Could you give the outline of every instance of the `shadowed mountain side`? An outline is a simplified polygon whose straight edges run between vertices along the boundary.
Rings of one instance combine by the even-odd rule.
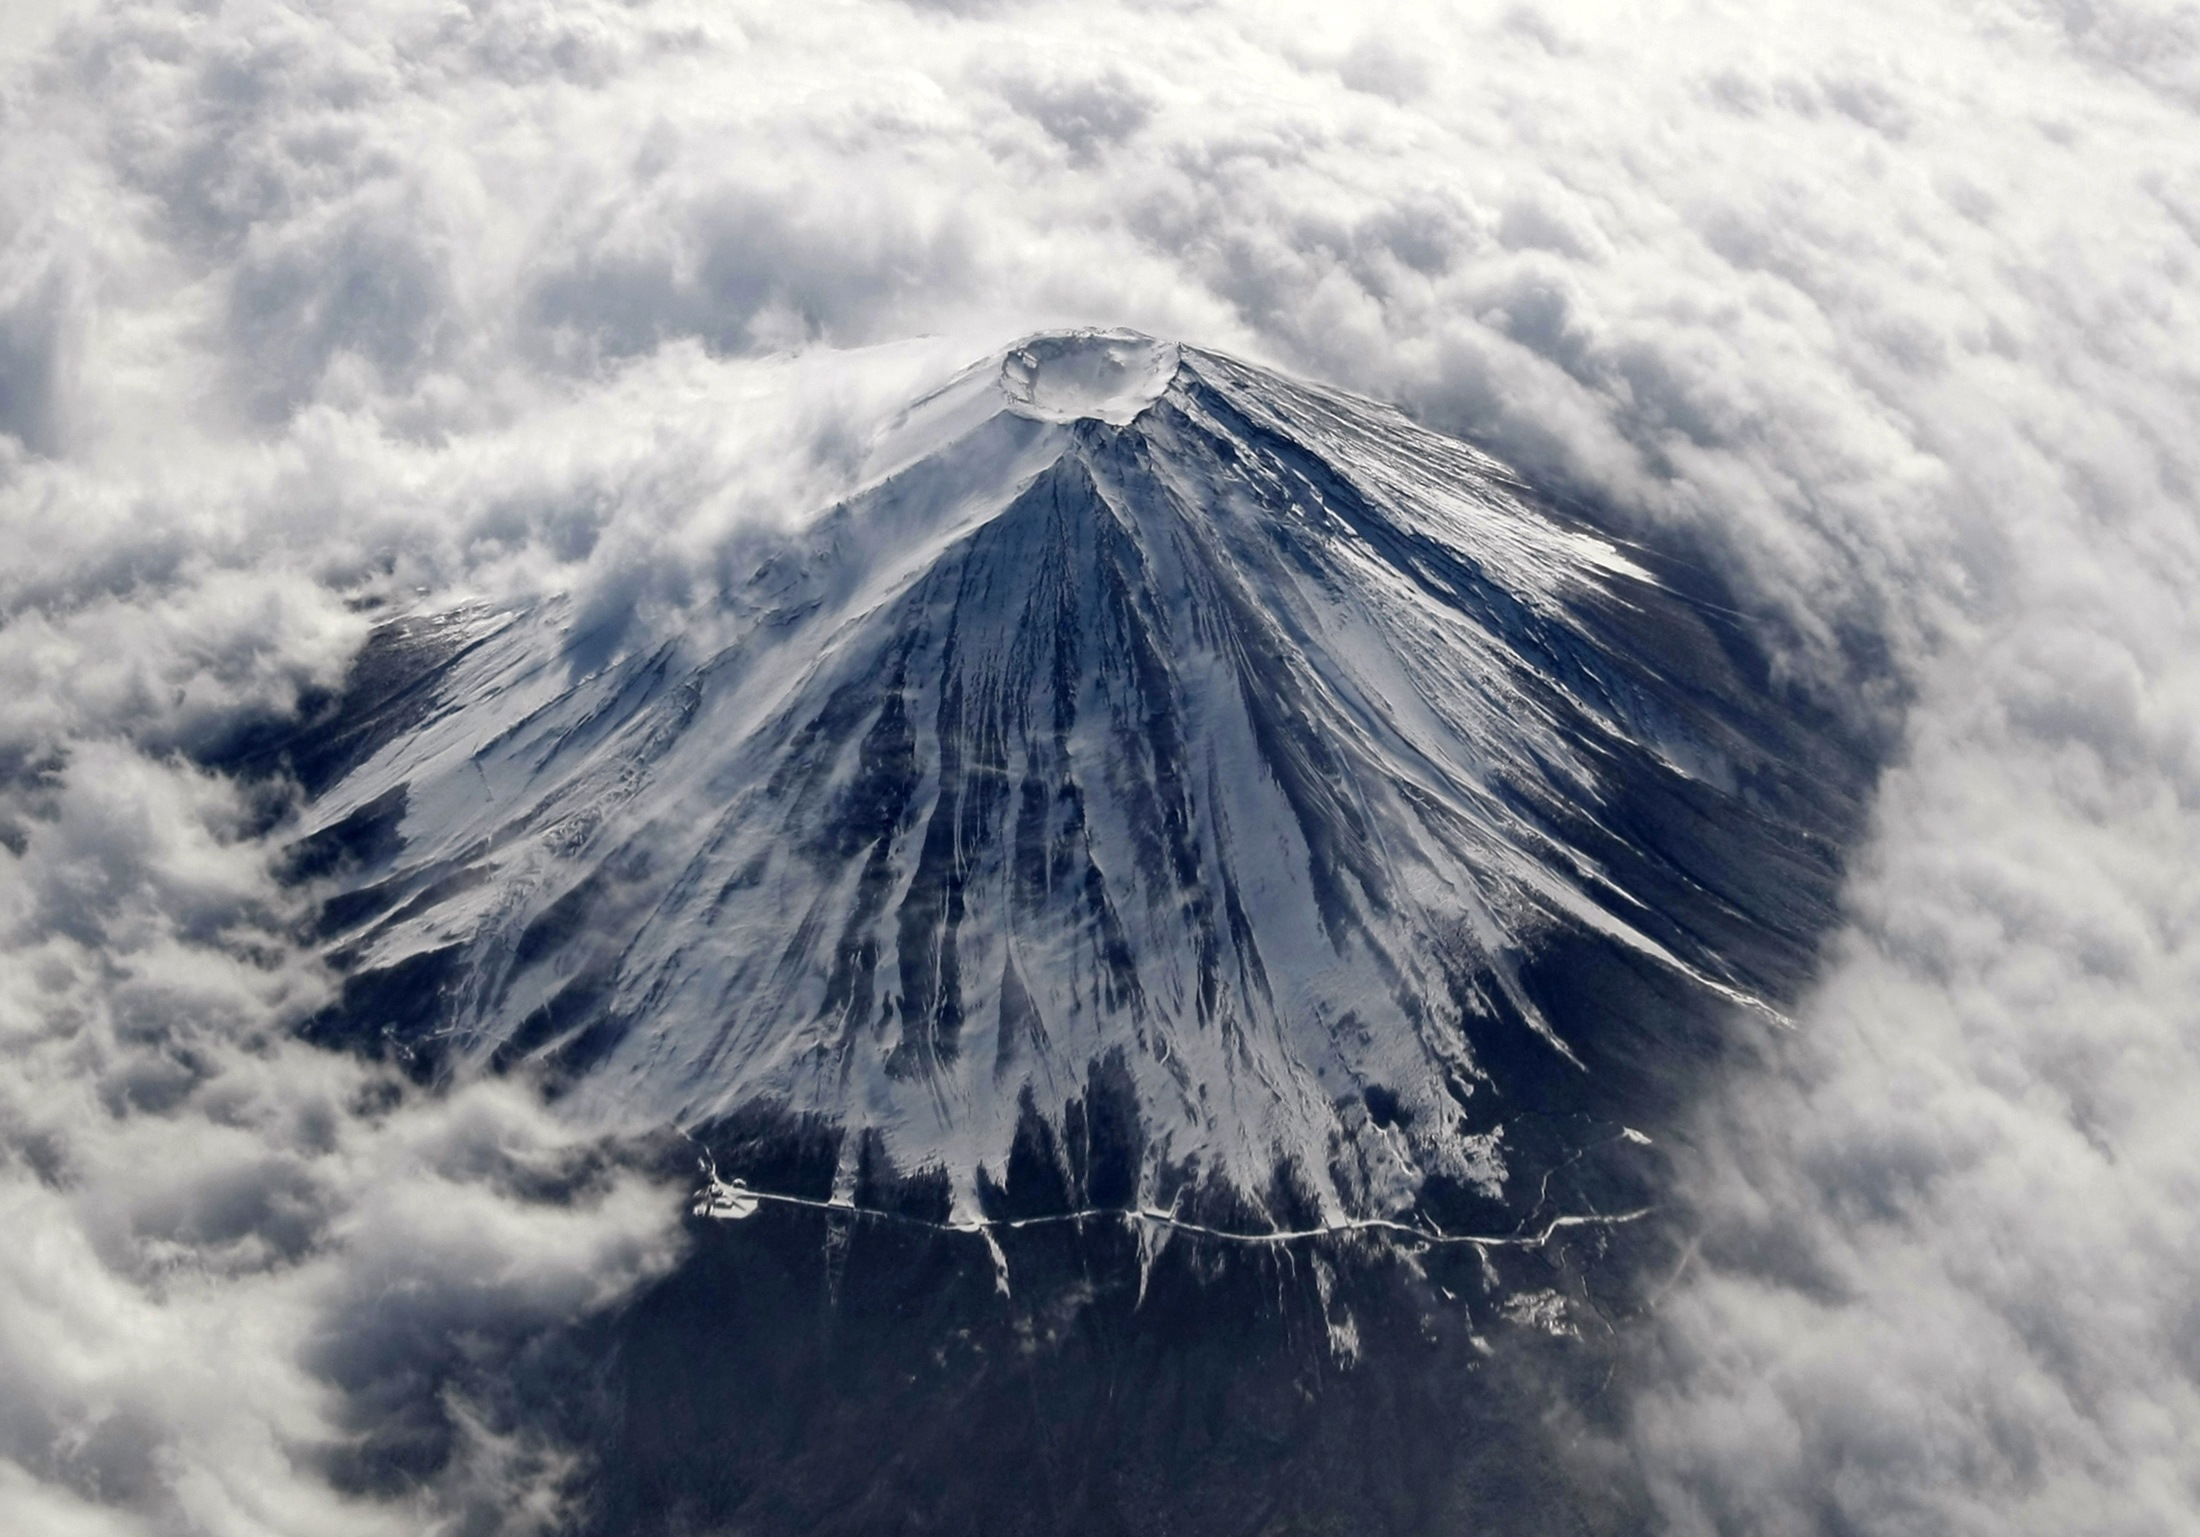
[[[1132,1235],[1107,1226],[1020,1231],[999,1238],[999,1266],[977,1237],[785,1209],[706,1233],[684,1267],[618,1322],[608,1375],[616,1407],[597,1460],[595,1529],[608,1532],[1108,1534],[1197,1533],[1225,1537],[1619,1530],[1624,1493],[1582,1486],[1543,1435],[1543,1417],[1564,1395],[1591,1401],[1609,1361],[1575,1334],[1603,1321],[1558,1300],[1613,1257],[1590,1239],[1488,1273],[1465,1254],[1415,1261],[1337,1240],[1254,1254],[1180,1241],[1148,1260]]]
[[[1104,1214],[977,1233],[949,1229],[946,1180],[897,1174],[873,1143],[860,1155],[854,1211],[768,1203],[744,1221],[695,1220],[687,1261],[629,1308],[550,1341],[537,1353],[555,1372],[530,1385],[564,1434],[591,1448],[582,1529],[607,1533],[1243,1534],[1600,1533],[1634,1530],[1637,1495],[1617,1469],[1586,1470],[1554,1424],[1602,1424],[1637,1274],[1672,1270],[1672,1236],[1654,1223],[1556,1229],[1545,1240],[1483,1249],[1330,1232],[1275,1246],[1155,1233]],[[732,1119],[707,1140],[717,1164],[749,1168],[763,1186],[824,1196],[840,1162],[838,1129],[754,1111]],[[1103,1202],[1127,1199],[1138,1166],[1104,1082],[1092,1084],[1076,1159],[1079,1184]],[[1004,1211],[1055,1210],[1063,1194],[1043,1123],[1031,1115],[997,1202]],[[1612,1195],[1579,1180],[1556,1195],[1569,1203]]]

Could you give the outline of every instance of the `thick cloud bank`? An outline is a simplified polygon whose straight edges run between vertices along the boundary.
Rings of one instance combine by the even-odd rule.
[[[286,1038],[325,992],[264,829],[280,805],[194,765],[338,674],[367,622],[360,603],[556,587],[642,626],[708,592],[727,528],[809,512],[842,486],[877,410],[987,346],[1040,324],[1094,320],[1207,342],[1392,397],[1728,565],[1784,627],[1796,680],[1901,733],[1843,935],[1798,1029],[1709,1108],[1690,1195],[1706,1240],[1663,1295],[1626,1455],[1676,1531],[2200,1531],[2200,1018],[2200,20],[2190,3],[1448,5],[336,3],[40,5],[0,61],[0,614],[0,1527],[33,1532],[496,1529],[555,1521],[567,1453],[514,1432],[497,1399],[538,1332],[613,1303],[673,1255],[675,1199],[502,1083],[425,1098]]]

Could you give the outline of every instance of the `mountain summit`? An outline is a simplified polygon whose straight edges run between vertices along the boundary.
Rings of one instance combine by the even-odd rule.
[[[958,1220],[991,1210],[1018,1155],[1054,1164],[1070,1202],[1097,1200],[1087,1146],[1105,1106],[1122,1169],[1114,1198],[1156,1208],[1219,1190],[1253,1219],[1337,1222],[1409,1210],[1438,1188],[1525,1214],[1556,1154],[1534,1127],[1567,1123],[1566,1142],[1633,1143],[1736,1011],[1772,1013],[1799,982],[1830,905],[1843,801],[1826,736],[1777,698],[1749,641],[1692,575],[1555,508],[1499,463],[1378,403],[1125,331],[1034,336],[912,405],[872,444],[867,488],[794,533],[751,533],[721,568],[734,573],[690,629],[639,646],[595,632],[567,599],[392,622],[313,750],[317,824],[300,857],[332,881],[326,921],[346,997],[317,1028],[440,1064],[541,1062],[585,1116],[701,1127],[756,1107],[838,1128],[841,1199],[867,1156],[944,1175]]]

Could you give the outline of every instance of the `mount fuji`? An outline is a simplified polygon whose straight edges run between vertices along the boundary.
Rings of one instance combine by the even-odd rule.
[[[865,444],[860,489],[821,514],[734,538],[706,595],[671,620],[563,593],[393,617],[280,757],[310,796],[291,868],[314,888],[342,996],[303,1028],[432,1079],[481,1071],[534,1074],[574,1118],[624,1135],[678,1130],[709,1165],[688,1263],[614,1329],[587,1381],[621,1383],[603,1424],[603,1529],[1151,1531],[1590,1529],[1540,1430],[1547,1384],[1610,1381],[1617,1327],[1682,1244],[1657,1218],[1670,1139],[1737,1034],[1775,1030],[1812,969],[1871,766],[1858,734],[1781,685],[1764,632],[1704,568],[1619,535],[1474,449],[1362,398],[1128,331],[1033,336],[910,404]]]
[[[843,1129],[836,1190],[847,1197],[867,1146],[899,1169],[943,1172],[957,1217],[982,1218],[1025,1120],[1060,1136],[1104,1076],[1137,1118],[1136,1201],[1161,1207],[1208,1188],[1263,1210],[1280,1183],[1325,1223],[1408,1210],[1433,1178],[1501,1200],[1515,1173],[1506,1127],[1521,1112],[1627,1110],[1734,1013],[1775,1022],[1828,912],[1841,816],[1830,744],[1775,699],[1724,613],[1691,594],[1686,573],[1559,511],[1496,462],[1371,402],[1123,331],[1033,337],[913,405],[872,445],[868,487],[798,532],[753,534],[727,558],[725,587],[689,629],[636,642],[563,598],[409,618],[386,627],[314,756],[318,858],[347,850],[324,920],[349,988],[322,1027],[419,1061],[549,1067],[577,1115],[698,1127],[761,1104]]]

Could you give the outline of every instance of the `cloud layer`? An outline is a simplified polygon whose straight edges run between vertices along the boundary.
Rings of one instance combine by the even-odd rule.
[[[670,1254],[672,1201],[502,1087],[418,1101],[283,1037],[327,984],[296,944],[253,799],[190,761],[336,675],[366,624],[357,601],[568,586],[647,621],[707,595],[730,527],[808,513],[847,482],[867,420],[916,384],[1041,323],[1121,322],[1238,351],[1391,397],[1720,562],[1784,628],[1795,679],[1901,733],[1843,935],[1800,1030],[1709,1109],[1692,1191],[1707,1241],[1666,1295],[1629,1448],[1676,1530],[2190,1530],[2200,1526],[2200,1312],[2195,1312],[2199,998],[2200,642],[2200,11],[2164,0],[1917,6],[998,4],[253,3],[56,7],[52,38],[0,62],[0,810],[0,1196],[13,1240],[0,1261],[0,1523],[27,1530],[340,1530],[548,1516],[558,1453],[503,1438],[483,1367],[534,1328],[606,1303]],[[450,1336],[490,1340],[471,1364],[416,1357]]]

